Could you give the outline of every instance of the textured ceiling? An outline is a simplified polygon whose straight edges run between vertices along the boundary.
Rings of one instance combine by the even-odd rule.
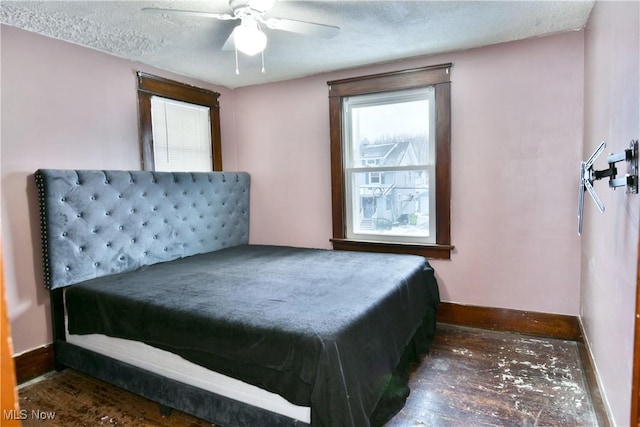
[[[143,12],[143,6],[224,13],[231,13],[227,0],[187,1],[4,1],[0,2],[0,22],[30,31],[103,51],[121,57],[231,88],[299,77],[330,71],[406,58],[459,50],[584,28],[594,1],[344,1],[338,0],[316,1],[279,0],[264,17],[279,17],[326,24],[341,27],[339,35],[329,40],[287,32],[265,29],[269,42],[264,54],[266,72],[261,74],[260,55],[254,57],[238,54],[240,75],[235,73],[235,51],[222,51],[222,46],[238,21],[223,21],[201,17]]]

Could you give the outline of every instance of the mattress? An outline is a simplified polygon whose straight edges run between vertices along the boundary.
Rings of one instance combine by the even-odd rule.
[[[279,395],[295,406],[311,408],[311,424],[318,426],[366,426],[380,405],[397,412],[404,402],[381,402],[395,369],[410,345],[422,351],[427,350],[435,328],[435,312],[439,299],[433,271],[425,259],[417,256],[347,252],[274,246],[243,245],[235,247],[144,267],[135,271],[98,278],[67,288],[66,293],[70,334],[100,334],[142,342],[177,355],[193,363]]]

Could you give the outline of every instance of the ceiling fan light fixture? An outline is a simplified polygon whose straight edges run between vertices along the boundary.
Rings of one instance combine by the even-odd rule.
[[[261,52],[266,48],[267,42],[267,37],[258,27],[256,23],[246,24],[244,22],[234,30],[234,38],[235,46],[239,51],[248,55],[253,56]]]

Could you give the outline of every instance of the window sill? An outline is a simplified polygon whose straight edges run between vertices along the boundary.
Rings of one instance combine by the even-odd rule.
[[[410,254],[422,256],[427,258],[442,259],[449,259],[454,246],[450,245],[436,244],[427,244],[423,245],[419,244],[394,243],[333,238],[331,241],[335,250],[365,251],[372,252],[398,253],[405,254]]]

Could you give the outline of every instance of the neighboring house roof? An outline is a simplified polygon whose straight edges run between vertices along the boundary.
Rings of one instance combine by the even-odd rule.
[[[389,151],[384,160],[383,165],[404,165],[403,159],[407,158],[407,152],[411,145],[411,141],[402,141],[395,144],[393,148]]]
[[[395,144],[386,143],[382,144],[360,144],[360,157],[363,159],[369,159],[384,158],[393,148]]]
[[[360,144],[360,159],[381,159],[379,166],[415,164],[417,161],[416,151],[414,145],[425,138],[417,137],[393,143],[365,144]]]

